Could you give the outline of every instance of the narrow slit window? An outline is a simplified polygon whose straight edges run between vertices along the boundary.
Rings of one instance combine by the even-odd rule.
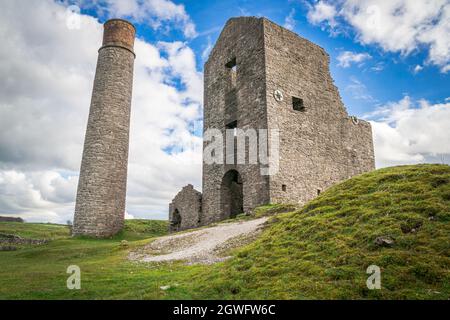
[[[305,108],[303,99],[295,97],[292,97],[292,102],[293,110],[300,111],[305,111]]]
[[[228,69],[229,75],[229,81],[231,89],[236,87],[237,71],[237,65],[236,58],[234,58],[224,65]]]
[[[285,192],[286,192],[287,188],[287,187],[284,183],[282,186],[282,191]]]
[[[321,193],[321,189],[317,189],[317,195],[319,196]]]

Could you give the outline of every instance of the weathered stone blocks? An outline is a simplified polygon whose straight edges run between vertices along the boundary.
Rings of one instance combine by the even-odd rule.
[[[225,137],[226,128],[279,130],[279,165],[276,173],[266,176],[261,174],[262,163],[254,164],[213,164],[203,163],[203,194],[199,226],[232,217],[240,210],[247,212],[259,205],[270,203],[285,203],[302,204],[312,199],[335,183],[375,168],[371,127],[369,123],[349,116],[342,102],[329,70],[329,56],[321,47],[264,18],[243,17],[230,19],[226,24],[204,67],[204,130],[220,129]]]
[[[183,230],[197,227],[199,225],[202,199],[202,194],[194,189],[192,185],[187,185],[176,195],[172,202],[169,206],[169,212],[170,228],[169,226],[171,232]]]
[[[114,19],[105,22],[103,44],[99,52],[83,154],[77,194],[73,230],[73,235],[84,235],[98,237],[109,237],[121,230],[124,222],[128,158],[130,113],[132,93],[134,61],[135,57],[133,50],[135,35],[135,26],[124,20]]]

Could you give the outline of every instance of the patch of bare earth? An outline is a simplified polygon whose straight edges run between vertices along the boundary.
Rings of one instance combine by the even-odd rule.
[[[222,261],[227,259],[226,253],[231,249],[247,243],[255,238],[268,218],[264,217],[259,219],[244,221],[225,223],[208,228],[166,236],[157,239],[139,250],[131,252],[129,256],[130,260],[146,262],[162,262],[183,260],[190,264],[200,263],[203,264],[211,264]]]

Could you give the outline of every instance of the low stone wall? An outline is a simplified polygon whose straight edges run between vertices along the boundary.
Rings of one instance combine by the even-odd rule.
[[[19,218],[11,217],[6,217],[0,216],[0,222],[16,222],[23,223],[24,221],[23,219],[18,217]]]
[[[16,235],[12,234],[10,234],[0,233],[0,244],[3,245],[5,244],[10,245],[19,245],[24,244],[39,245],[48,243],[48,240],[42,239],[26,239]]]

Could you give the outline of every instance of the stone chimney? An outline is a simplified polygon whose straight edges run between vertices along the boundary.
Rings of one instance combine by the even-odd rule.
[[[82,235],[96,237],[111,237],[122,229],[124,222],[127,178],[130,114],[133,82],[135,27],[129,22],[119,19],[111,19],[104,24],[104,31],[103,44],[99,52],[86,133],[77,194],[73,230],[73,235]]]

